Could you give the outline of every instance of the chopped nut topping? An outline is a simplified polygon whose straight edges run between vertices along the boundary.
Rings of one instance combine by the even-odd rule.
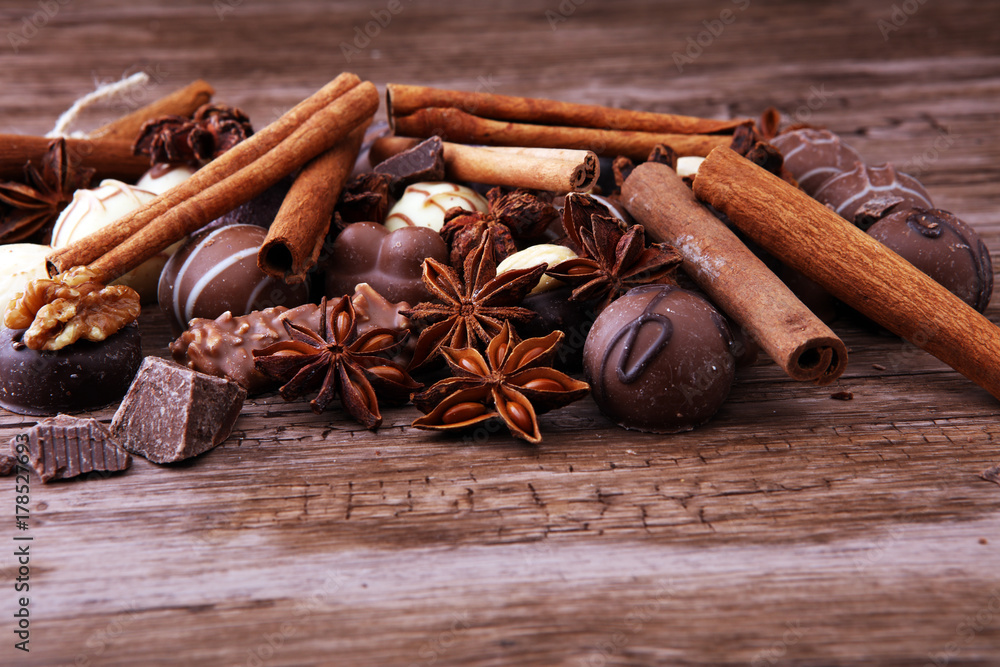
[[[140,311],[139,295],[132,288],[121,285],[106,286],[94,280],[95,274],[86,267],[75,267],[55,277],[31,281],[22,293],[10,302],[4,315],[4,326],[13,329],[28,329],[22,340],[30,349],[53,351],[61,349],[81,339],[97,342],[105,339],[136,319]]]

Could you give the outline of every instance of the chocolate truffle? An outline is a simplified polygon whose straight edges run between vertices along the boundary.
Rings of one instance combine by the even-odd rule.
[[[21,341],[26,330],[0,327],[0,406],[16,413],[30,415],[53,415],[60,412],[78,412],[103,407],[116,401],[124,395],[142,361],[141,344],[138,326],[134,322],[100,342],[78,341],[58,351],[37,351],[29,348]]]
[[[106,178],[96,189],[76,190],[72,202],[63,210],[53,228],[51,244],[55,249],[65,247],[98,230],[117,221],[124,216],[155,198],[154,194],[119,181]],[[156,301],[157,284],[163,267],[171,255],[180,247],[180,242],[170,246],[120,278],[114,284],[128,285],[138,292],[143,303],[152,303]]]
[[[827,180],[814,195],[817,200],[831,207],[840,215],[863,229],[867,229],[873,222],[894,210],[918,207],[932,208],[930,196],[919,182],[911,176],[897,171],[891,164],[869,167],[859,162],[853,168]]]
[[[827,180],[844,172],[854,169],[855,163],[863,162],[861,155],[854,149],[842,141],[839,136],[828,130],[805,128],[780,134],[770,141],[771,145],[780,151],[784,158],[784,166],[795,178],[806,193],[813,195]]]
[[[30,281],[41,278],[47,278],[48,274],[45,265],[45,258],[51,250],[50,246],[29,243],[0,244],[0,318],[11,300],[15,298],[18,293],[22,292]]]
[[[384,224],[390,231],[409,226],[427,227],[438,232],[443,225],[445,212],[454,207],[459,207],[471,211],[488,212],[488,204],[484,197],[467,187],[447,182],[423,182],[407,186],[401,198],[390,210]]]
[[[155,165],[140,178],[135,187],[158,195],[178,185],[195,173],[194,169],[187,165],[179,164],[160,163]]]
[[[983,312],[989,303],[993,285],[993,271],[989,251],[973,228],[949,212],[938,209],[915,208],[894,212],[872,225],[868,233],[935,280],[978,311]]]
[[[626,428],[659,433],[673,433],[689,430],[707,421],[715,414],[729,394],[734,376],[735,363],[731,350],[732,337],[723,317],[710,303],[693,293],[671,285],[647,285],[634,288],[612,303],[599,315],[589,333],[584,350],[584,371],[591,385],[593,396],[601,411],[613,421]]]
[[[354,293],[356,285],[365,282],[390,301],[406,301],[413,304],[432,299],[421,279],[423,260],[429,257],[448,264],[448,248],[439,233],[426,227],[404,227],[391,232],[385,226],[367,222],[348,224],[335,241],[327,261],[326,296],[336,298]]]
[[[239,315],[280,305],[292,308],[303,303],[309,298],[305,284],[288,285],[281,280],[266,275],[257,267],[257,252],[266,237],[264,228],[252,225],[231,225],[200,232],[193,237],[167,262],[160,279],[158,291],[159,306],[169,318],[175,334],[180,333],[191,319],[197,317],[213,319],[226,311]]]

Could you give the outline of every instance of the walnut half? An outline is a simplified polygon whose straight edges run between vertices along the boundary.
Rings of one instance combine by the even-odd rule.
[[[101,341],[135,320],[140,312],[139,294],[131,288],[121,285],[106,286],[94,280],[95,274],[86,267],[73,268],[54,277],[31,281],[22,293],[10,302],[4,315],[4,326],[13,329],[28,329],[22,339],[26,346],[35,350],[58,350],[79,340]]]

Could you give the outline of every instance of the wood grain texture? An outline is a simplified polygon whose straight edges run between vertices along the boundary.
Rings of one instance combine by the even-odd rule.
[[[822,388],[794,382],[767,359],[740,372],[733,394],[713,423],[688,434],[659,436],[614,429],[588,400],[542,417],[543,445],[529,448],[497,431],[448,438],[409,429],[415,409],[390,410],[378,434],[272,395],[250,400],[231,440],[197,460],[163,468],[139,459],[125,475],[31,487],[31,653],[13,651],[14,558],[3,556],[2,664],[450,665],[995,664],[1000,654],[1000,488],[979,475],[1000,461],[1000,403],[948,367],[913,347],[846,316],[832,327],[850,348],[850,366],[836,384]],[[840,131],[871,162],[891,161],[922,178],[937,205],[961,215],[1000,249],[1000,10],[993,2],[926,2],[893,17],[893,2],[694,1],[409,3],[347,60],[342,50],[388,3],[238,0],[125,3],[109,0],[63,4],[32,33],[23,22],[43,10],[35,0],[13,0],[0,7],[0,132],[45,133],[64,109],[100,81],[145,68],[152,84],[86,116],[81,129],[95,127],[200,77],[216,88],[216,100],[244,107],[259,128],[346,69],[378,84],[412,83],[723,118],[755,116],[771,104],[790,117]],[[159,313],[146,312],[141,321],[146,353],[167,356],[168,328]],[[0,438],[7,439],[35,421],[0,411]],[[674,59],[700,40],[702,52],[678,69]],[[4,482],[0,500],[12,512],[14,485]],[[852,401],[831,400],[835,391],[851,391]],[[93,414],[109,422],[111,408]]]

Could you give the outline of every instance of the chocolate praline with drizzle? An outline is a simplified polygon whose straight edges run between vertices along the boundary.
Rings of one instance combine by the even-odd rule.
[[[989,251],[974,229],[949,212],[938,209],[914,208],[893,213],[874,224],[868,233],[935,280],[978,311],[983,312],[989,303],[993,286],[993,271]]]
[[[616,423],[625,428],[660,433],[675,433],[689,430],[709,420],[719,409],[729,394],[734,376],[735,362],[731,349],[732,337],[723,317],[710,303],[693,293],[672,285],[648,285],[633,289],[609,305],[598,317],[588,336],[584,351],[584,368],[594,398],[602,412]]]

